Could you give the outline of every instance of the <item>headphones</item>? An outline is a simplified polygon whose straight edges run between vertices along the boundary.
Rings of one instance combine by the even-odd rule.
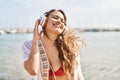
[[[68,27],[65,27],[65,28],[62,34],[64,35],[69,31]]]
[[[42,28],[45,24],[46,20],[46,16],[44,15],[45,14],[41,15],[39,19],[40,19],[40,26],[42,26]]]
[[[40,26],[44,27],[44,26],[46,22],[46,17],[44,13],[43,15],[41,15],[39,19],[40,21]],[[68,27],[65,27],[64,32],[63,30],[63,35],[67,32],[69,31]]]

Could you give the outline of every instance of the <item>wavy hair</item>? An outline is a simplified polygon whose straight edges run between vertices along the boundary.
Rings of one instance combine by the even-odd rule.
[[[80,47],[79,46],[77,42],[78,42],[79,38],[80,37],[78,37],[73,33],[72,29],[70,29],[67,31],[63,34],[63,33],[58,36],[55,43],[59,53],[59,57],[63,68],[65,74],[68,80],[72,80],[73,78],[74,73],[74,69],[77,65],[77,61],[76,58],[79,52]],[[64,17],[65,21],[65,26],[66,24],[67,19],[65,14],[64,11],[59,9],[60,10],[53,9],[47,12],[45,12],[45,16],[48,17],[49,16],[51,12],[58,11],[62,13]],[[43,31],[45,34],[46,36],[47,34],[45,30],[45,27],[43,27]]]

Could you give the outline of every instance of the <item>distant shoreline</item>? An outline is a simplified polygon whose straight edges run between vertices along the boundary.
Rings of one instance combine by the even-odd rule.
[[[119,32],[120,30],[120,28],[87,28],[85,29],[75,28],[72,30],[79,32]],[[10,34],[23,33],[33,33],[33,29],[0,29],[0,35],[5,34]]]

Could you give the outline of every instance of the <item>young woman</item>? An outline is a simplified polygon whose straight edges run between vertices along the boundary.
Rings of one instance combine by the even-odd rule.
[[[23,49],[24,53],[23,57],[24,63],[24,67],[25,69],[29,74],[37,76],[37,80],[84,80],[84,78],[81,69],[79,53],[79,48],[80,50],[78,43],[78,37],[73,33],[71,29],[68,29],[67,25],[66,27],[66,17],[65,13],[61,10],[59,10],[53,9],[45,13],[44,14],[46,18],[45,19],[45,23],[39,19],[35,22],[34,32],[33,36],[33,40],[29,41],[26,41],[23,45]],[[39,32],[38,28],[41,23],[43,24],[42,27],[42,31]]]

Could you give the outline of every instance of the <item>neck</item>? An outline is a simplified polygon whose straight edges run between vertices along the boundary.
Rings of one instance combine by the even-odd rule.
[[[55,36],[50,35],[52,36],[48,35],[49,36],[44,35],[43,36],[43,41],[46,46],[55,46],[55,44],[56,36]]]

